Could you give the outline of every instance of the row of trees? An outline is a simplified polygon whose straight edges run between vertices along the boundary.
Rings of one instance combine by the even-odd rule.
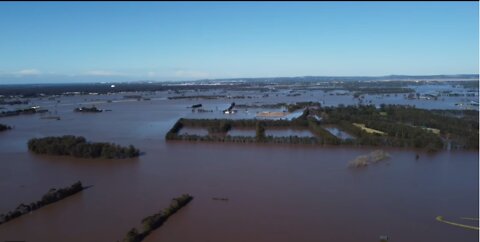
[[[166,134],[166,140],[184,139],[179,136],[188,136],[186,135],[178,135],[178,132],[184,127],[195,127],[206,128],[210,134],[221,133],[226,133],[233,128],[253,128],[257,130],[257,136],[259,136],[258,133],[259,127],[262,127],[264,132],[265,127],[306,127],[304,122],[293,121],[283,120],[264,120],[244,119],[240,120],[222,119],[188,119],[180,118],[174,125]],[[192,139],[198,136],[192,135],[187,135]]]
[[[224,126],[229,125],[233,128],[256,128],[257,122],[261,122],[267,127],[299,127],[299,128],[308,126],[308,123],[304,119],[304,115],[298,118],[291,121],[281,119],[275,120],[267,120],[245,119],[190,119],[180,118],[170,131],[171,132],[178,132],[183,126],[190,127],[199,127],[203,128],[214,127],[220,127]]]
[[[299,143],[313,143],[317,144],[375,146],[412,147],[426,149],[432,151],[438,150],[446,147],[447,141],[455,148],[478,149],[478,111],[467,111],[460,113],[435,110],[425,110],[403,105],[382,105],[378,108],[372,105],[347,106],[341,105],[337,107],[321,107],[312,103],[304,103],[301,105],[315,105],[317,108],[306,108],[301,116],[290,121],[286,120],[257,120],[253,119],[241,120],[215,119],[180,119],[167,134],[167,139],[200,141],[240,142]],[[257,131],[255,138],[247,137],[215,136],[178,135],[178,131],[184,126],[208,128],[210,132],[216,131],[226,133],[231,127],[248,128],[253,128]],[[307,128],[318,136],[313,138],[293,137],[265,137],[265,129],[269,127]],[[322,127],[325,124],[333,124],[356,138],[341,140]],[[361,123],[367,127],[385,132],[385,135],[370,133],[352,124]],[[440,129],[440,134],[434,133],[426,128]],[[322,117],[321,122],[313,116]]]
[[[184,134],[186,135],[179,135],[172,138],[170,140],[194,141],[207,142],[224,142],[245,143],[250,143],[257,142],[256,138],[255,137],[243,136],[226,136],[208,135],[204,136],[198,135],[188,135]]]
[[[0,224],[7,222],[20,216],[40,208],[47,205],[58,201],[81,191],[85,189],[85,188],[80,181],[79,181],[66,188],[57,189],[53,188],[48,191],[42,198],[42,199],[36,202],[33,202],[27,205],[22,203],[15,210],[11,211],[6,214],[0,214]]]
[[[172,199],[170,205],[162,211],[147,217],[142,220],[142,227],[140,231],[135,228],[133,228],[128,232],[123,240],[125,242],[140,242],[154,230],[158,228],[163,225],[163,224],[167,219],[178,211],[192,200],[193,200],[193,196],[188,194],[184,194],[179,197]]]
[[[182,118],[178,120],[166,135],[166,140],[202,141],[200,142],[225,142],[248,143],[258,142],[263,143],[301,144],[340,144],[340,140],[329,132],[321,127],[319,123],[312,118],[309,118],[309,109],[305,109],[304,113],[299,117],[290,121],[288,120],[265,120],[245,119],[241,120],[219,119],[186,119]],[[266,136],[265,132],[267,128],[274,128],[277,127],[285,127],[292,128],[309,129],[317,135],[317,137],[304,137],[292,136],[282,137]],[[227,133],[232,127],[241,128],[254,128],[256,132],[255,137],[245,136],[213,135],[219,132]],[[184,127],[195,127],[208,128],[210,135],[200,136],[202,135],[178,135],[178,132]],[[306,107],[314,105],[318,105],[318,103],[309,102],[299,103],[299,106]]]
[[[265,128],[265,123],[263,122],[257,122],[256,125],[255,129],[256,131],[256,141],[261,141],[266,139]]]
[[[28,141],[28,147],[30,151],[38,154],[63,155],[84,158],[104,158],[109,159],[130,158],[139,156],[140,151],[132,145],[124,147],[111,143],[93,143],[87,142],[85,138],[80,136],[64,135],[66,136],[56,137],[34,138]]]
[[[213,126],[208,127],[208,131],[211,133],[226,133],[232,128],[232,124],[229,122],[225,120],[220,121],[220,122]]]
[[[323,144],[322,140],[316,137],[310,137],[288,136],[283,137],[267,136],[261,137],[255,136],[257,137],[245,136],[215,136],[185,135],[181,135],[176,138],[176,140],[188,141],[211,142],[218,142],[241,143],[266,143],[289,144]]]

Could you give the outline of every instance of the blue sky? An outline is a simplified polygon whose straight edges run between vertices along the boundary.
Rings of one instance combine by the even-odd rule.
[[[253,2],[63,2],[59,3],[51,2],[1,2],[0,7],[0,83],[122,81],[148,80],[167,81],[217,78],[295,76],[319,75],[340,76],[405,74],[414,75],[443,74],[469,74],[478,73],[479,59],[479,2]]]

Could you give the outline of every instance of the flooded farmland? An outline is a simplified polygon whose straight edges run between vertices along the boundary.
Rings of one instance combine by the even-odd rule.
[[[314,2],[297,1],[268,3],[202,1],[185,3],[165,2],[96,2],[11,1],[0,4],[0,242],[480,242],[480,147],[479,2],[418,3],[398,1],[393,3],[320,1]]]
[[[228,131],[228,135],[233,136],[239,136],[254,137],[256,133],[255,129],[241,128],[232,128],[232,129]]]
[[[49,109],[52,114],[35,114],[0,118],[2,122],[15,128],[10,131],[0,133],[0,194],[0,214],[13,209],[19,204],[37,200],[52,187],[66,186],[78,180],[93,187],[66,199],[0,225],[0,240],[49,242],[54,241],[118,241],[143,218],[167,206],[172,198],[184,193],[191,193],[196,199],[172,218],[160,229],[155,231],[144,241],[378,241],[379,236],[388,235],[392,241],[479,241],[478,232],[450,226],[434,220],[440,215],[451,220],[478,216],[478,167],[478,151],[443,151],[431,154],[411,149],[385,149],[392,155],[388,162],[372,165],[364,169],[348,169],[348,162],[359,155],[370,153],[375,148],[361,148],[295,145],[232,144],[165,141],[165,134],[179,118],[238,118],[253,117],[256,113],[240,111],[236,114],[226,115],[221,112],[233,101],[237,103],[254,102],[243,99],[225,98],[202,100],[203,108],[214,112],[193,112],[188,107],[200,100],[181,99],[169,100],[167,91],[145,94],[150,100],[125,99],[121,94],[60,97],[56,100],[34,99],[33,103]],[[25,143],[32,137],[56,136],[65,134],[80,135],[97,142],[113,142],[123,145],[133,144],[145,153],[138,158],[121,160],[90,160],[30,154]],[[447,97],[443,100],[409,100],[397,96],[403,102],[413,102],[419,106],[454,108],[458,97]],[[275,103],[279,101],[311,101],[310,92],[299,96],[251,98],[261,103]],[[351,96],[325,95],[325,105],[357,103]],[[113,111],[98,113],[74,113],[75,106],[92,104],[101,109]],[[391,99],[368,96],[374,103],[395,102],[394,95]],[[62,119],[41,119],[42,115],[56,115]],[[212,197],[228,197],[228,202],[212,200]],[[252,131],[232,129],[239,135]],[[187,128],[184,132],[207,132]],[[324,94],[311,93],[321,99]],[[471,221],[473,225],[478,226],[478,221]]]
[[[195,135],[199,135],[201,136],[208,135],[208,130],[201,128],[183,127],[179,132],[180,134]]]
[[[266,129],[265,134],[266,136],[283,137],[293,136],[304,137],[314,137],[314,135],[310,130],[306,129],[295,129],[277,128]]]

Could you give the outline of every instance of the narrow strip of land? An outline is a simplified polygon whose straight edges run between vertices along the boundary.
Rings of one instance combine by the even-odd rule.
[[[50,204],[61,200],[67,197],[75,194],[89,187],[84,187],[80,181],[79,181],[68,187],[59,189],[51,188],[42,198],[42,199],[36,202],[33,202],[27,205],[22,203],[16,209],[5,214],[0,214],[0,225],[28,213]]]
[[[123,240],[125,242],[139,242],[143,240],[154,230],[162,226],[164,222],[166,222],[168,218],[174,214],[189,203],[194,197],[188,194],[184,194],[179,197],[172,199],[170,206],[166,208],[162,211],[147,217],[142,220],[142,228],[140,231],[135,228],[133,228],[128,232]]]
[[[437,216],[436,219],[437,221],[441,222],[455,226],[467,229],[478,230],[479,230],[479,227],[475,227],[475,226],[461,224],[445,220],[444,220],[442,216]]]

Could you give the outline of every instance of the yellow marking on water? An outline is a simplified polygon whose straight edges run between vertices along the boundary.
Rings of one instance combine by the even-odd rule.
[[[467,229],[478,230],[479,230],[479,227],[478,227],[467,225],[457,223],[445,220],[444,220],[442,216],[437,216],[436,219],[437,221],[441,222],[455,226]]]
[[[459,219],[470,220],[479,221],[479,218],[474,218],[462,217]]]

